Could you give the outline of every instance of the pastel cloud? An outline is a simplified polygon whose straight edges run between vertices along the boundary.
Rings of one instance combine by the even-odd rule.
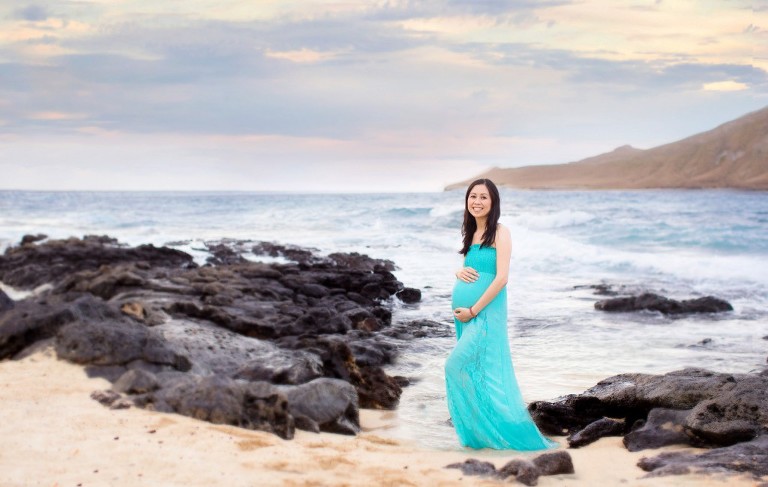
[[[86,119],[88,115],[81,113],[50,112],[36,112],[28,115],[27,118],[31,120],[46,121],[76,120]]]
[[[748,89],[748,85],[744,83],[731,80],[722,81],[707,83],[704,84],[702,88],[707,91],[739,91]]]
[[[42,21],[47,19],[48,15],[44,7],[37,5],[33,4],[18,8],[14,11],[14,18],[21,19],[29,21]]]
[[[269,50],[265,51],[265,56],[272,58],[289,60],[290,61],[300,63],[313,63],[328,60],[337,56],[338,52],[325,52],[302,48],[302,49],[290,51],[273,51]]]
[[[551,1],[451,0],[391,0],[386,2],[284,1],[245,2],[189,0],[169,9],[163,2],[51,1],[42,6],[32,4],[0,12],[0,104],[5,134],[13,134],[15,158],[0,151],[0,168],[6,169],[21,158],[56,161],[55,143],[81,155],[67,160],[111,160],[112,140],[167,149],[175,161],[195,160],[183,146],[209,140],[202,151],[220,162],[218,172],[233,175],[250,163],[262,169],[279,159],[299,173],[318,173],[330,168],[361,180],[384,167],[419,169],[425,188],[438,189],[432,169],[453,181],[485,166],[561,162],[588,156],[624,143],[649,146],[695,133],[764,105],[768,96],[768,65],[755,46],[766,46],[765,14],[745,2],[610,0]],[[51,156],[31,147],[32,141],[50,149]],[[72,149],[79,144],[93,146],[94,150]],[[17,172],[19,185],[29,177]]]

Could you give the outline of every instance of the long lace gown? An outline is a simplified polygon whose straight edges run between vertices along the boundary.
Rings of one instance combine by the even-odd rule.
[[[466,323],[455,320],[458,343],[445,363],[446,390],[450,415],[461,444],[473,448],[513,449],[522,451],[546,449],[558,445],[540,433],[527,410],[518,386],[511,359],[507,334],[507,306],[506,287],[475,317]],[[452,307],[469,307],[477,301],[496,275],[496,249],[475,244],[470,247],[465,259],[465,266],[469,266],[478,271],[479,277],[473,284],[457,279],[453,292]]]

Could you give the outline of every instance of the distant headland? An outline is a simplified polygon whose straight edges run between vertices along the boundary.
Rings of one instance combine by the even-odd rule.
[[[471,179],[448,185],[445,190],[463,188],[475,178],[490,178],[499,186],[523,189],[596,189],[711,188],[725,188],[759,190],[768,190],[768,106],[712,129],[675,142],[645,150],[639,149],[626,145],[604,154],[565,164],[529,166],[514,168],[493,168]]]

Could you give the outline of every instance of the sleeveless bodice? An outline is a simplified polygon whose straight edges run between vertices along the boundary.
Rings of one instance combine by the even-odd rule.
[[[479,246],[481,244],[472,244],[466,256],[464,265],[473,268],[479,272],[496,274],[496,249],[492,247]]]

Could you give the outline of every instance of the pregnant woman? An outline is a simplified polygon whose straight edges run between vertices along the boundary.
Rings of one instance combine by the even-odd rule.
[[[461,252],[465,257],[464,266],[456,275],[457,279],[453,293],[453,306],[458,343],[447,360],[445,367],[447,398],[450,415],[462,445],[473,448],[536,450],[553,447],[557,444],[542,436],[529,414],[520,392],[512,365],[507,334],[507,307],[506,290],[511,252],[511,239],[509,230],[498,222],[500,214],[500,199],[497,187],[488,178],[473,181],[466,192],[463,231],[464,243]]]

